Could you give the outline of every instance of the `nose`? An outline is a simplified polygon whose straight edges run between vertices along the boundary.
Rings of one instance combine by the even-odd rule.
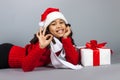
[[[61,26],[62,25],[58,23],[57,26],[57,28],[60,28]]]

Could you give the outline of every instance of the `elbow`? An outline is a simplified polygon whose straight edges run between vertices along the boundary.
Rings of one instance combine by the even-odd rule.
[[[79,63],[79,59],[77,58],[66,58],[66,60],[74,65],[80,64]]]
[[[22,70],[25,72],[29,72],[34,70],[34,68],[22,67]]]
[[[74,60],[70,62],[74,65],[77,65],[78,63],[78,61]]]
[[[35,66],[31,64],[28,62],[29,63],[23,62],[22,65],[22,70],[25,72],[29,72],[34,70]]]

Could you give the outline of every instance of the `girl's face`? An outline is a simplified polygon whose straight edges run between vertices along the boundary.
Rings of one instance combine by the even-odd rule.
[[[52,22],[51,23],[49,26],[49,30],[52,35],[58,38],[64,37],[62,36],[65,34],[66,30],[66,26],[64,20],[60,19],[57,19]]]

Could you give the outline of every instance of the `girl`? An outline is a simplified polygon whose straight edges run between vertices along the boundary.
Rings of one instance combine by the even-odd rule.
[[[36,67],[45,66],[50,64],[56,68],[71,68],[71,66],[74,70],[76,66],[79,62],[79,57],[78,53],[75,48],[74,46],[74,42],[72,38],[72,32],[70,28],[70,26],[67,21],[63,15],[59,10],[58,8],[50,8],[46,9],[44,13],[43,13],[41,17],[41,21],[39,22],[40,28],[40,30],[35,34],[33,39],[30,42],[30,44],[28,44],[23,48],[19,46],[17,46],[10,44],[7,43],[3,44],[0,45],[0,67],[1,69],[8,68],[22,68],[22,69],[24,72],[31,71]]]

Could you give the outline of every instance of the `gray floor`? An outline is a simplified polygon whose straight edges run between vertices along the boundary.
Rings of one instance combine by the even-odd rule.
[[[48,67],[48,68],[43,67],[39,68],[36,68],[34,71],[30,72],[24,72],[20,69],[4,69],[0,70],[0,80],[120,80],[120,61],[119,57],[120,57],[119,55],[115,56],[116,55],[112,55],[112,57],[111,61],[112,61],[111,65],[100,66],[94,67],[85,67],[79,70],[62,69],[56,69]]]

